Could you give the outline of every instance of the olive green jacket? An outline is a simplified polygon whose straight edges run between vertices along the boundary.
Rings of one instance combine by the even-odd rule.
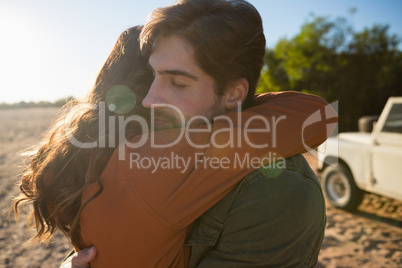
[[[315,267],[317,262],[318,254],[323,240],[326,221],[325,205],[320,183],[302,155],[296,155],[285,160],[285,167],[278,176],[272,177],[276,174],[265,175],[259,170],[253,172],[247,176],[223,199],[205,213],[196,221],[190,237],[186,243],[192,250],[189,267],[217,267],[221,268],[230,267]]]

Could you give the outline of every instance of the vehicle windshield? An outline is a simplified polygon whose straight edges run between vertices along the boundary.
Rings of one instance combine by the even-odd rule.
[[[402,103],[397,103],[392,106],[391,110],[382,130],[382,132],[398,133],[402,133]]]

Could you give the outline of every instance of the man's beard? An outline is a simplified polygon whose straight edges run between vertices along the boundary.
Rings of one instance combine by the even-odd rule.
[[[174,116],[178,114],[174,110],[168,107],[166,108],[160,108],[154,110],[154,118],[151,118],[151,124],[154,124],[154,129],[157,130],[185,127],[191,119],[193,117],[184,118],[184,123],[179,116]],[[200,112],[197,116],[203,118],[198,118],[191,121],[191,125],[200,125],[210,123],[212,123],[214,118],[224,113],[226,108],[222,106],[221,101],[221,96],[215,96],[215,100],[211,105]],[[155,119],[160,119],[168,123],[162,126],[158,126],[155,121]]]

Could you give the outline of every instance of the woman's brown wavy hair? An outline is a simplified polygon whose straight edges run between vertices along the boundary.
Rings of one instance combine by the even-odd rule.
[[[27,224],[36,227],[37,232],[31,241],[43,242],[50,238],[57,229],[61,230],[71,241],[76,250],[85,247],[80,237],[80,213],[84,206],[102,192],[102,184],[100,176],[107,161],[119,142],[118,129],[117,125],[111,128],[108,119],[116,115],[108,109],[100,109],[100,103],[105,101],[108,90],[117,85],[123,85],[129,87],[135,94],[137,98],[137,105],[127,116],[134,114],[147,117],[147,112],[141,105],[142,100],[145,96],[152,82],[152,74],[147,67],[147,59],[141,55],[138,41],[141,27],[137,26],[129,29],[122,33],[98,75],[95,85],[82,102],[71,102],[65,106],[64,110],[46,134],[37,150],[29,156],[29,162],[21,176],[20,187],[21,193],[14,201],[14,211],[18,217],[20,205],[32,203],[33,208]],[[97,147],[88,149],[77,147],[70,142],[71,136],[83,143],[96,142],[100,140],[109,141],[104,148]],[[81,204],[82,191],[92,182],[97,182],[100,186],[100,190],[88,200]],[[130,122],[125,129],[125,138],[129,139],[140,133],[138,125]],[[99,131],[100,112],[105,112],[105,131]]]

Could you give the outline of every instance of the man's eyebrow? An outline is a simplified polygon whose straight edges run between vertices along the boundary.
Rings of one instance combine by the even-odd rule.
[[[173,69],[171,70],[166,70],[158,71],[158,74],[162,75],[166,74],[173,75],[177,75],[186,77],[196,81],[197,81],[200,79],[196,76],[195,76],[192,74],[182,70],[177,70]],[[155,73],[155,71],[150,63],[148,61],[147,66],[153,73]]]
[[[176,70],[172,69],[174,70],[166,70],[158,71],[158,74],[163,75],[163,74],[178,75],[187,77],[193,80],[198,81],[198,77],[195,76],[190,73],[187,72],[182,70]],[[151,64],[148,61],[147,66],[152,72],[155,72]]]
[[[173,69],[171,70],[165,70],[159,71],[157,72],[161,75],[165,74],[174,75],[183,76],[189,78],[193,80],[198,81],[198,77],[193,75],[193,74],[187,72],[182,70],[177,70]]]

